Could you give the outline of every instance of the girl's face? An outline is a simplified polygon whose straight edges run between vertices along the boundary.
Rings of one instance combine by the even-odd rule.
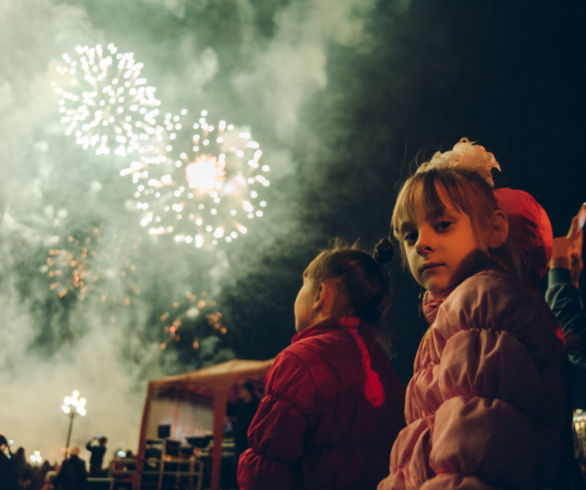
[[[294,304],[295,326],[296,331],[300,332],[314,323],[314,313],[313,303],[315,292],[315,281],[309,277],[306,270],[303,275],[303,284],[299,291]]]
[[[401,221],[399,227],[399,238],[403,244],[410,269],[413,276],[419,284],[435,295],[440,295],[449,290],[471,274],[478,263],[479,257],[486,257],[476,238],[469,215],[460,211],[452,205],[446,192],[442,189],[438,189],[438,194],[445,206],[443,214],[433,218],[425,215],[421,185],[415,194],[415,207],[412,220]]]

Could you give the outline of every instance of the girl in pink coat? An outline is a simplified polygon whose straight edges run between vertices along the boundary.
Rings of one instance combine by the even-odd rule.
[[[523,261],[510,249],[508,218],[495,197],[492,187],[491,168],[499,168],[493,154],[463,139],[450,151],[436,154],[405,182],[397,198],[391,223],[394,236],[399,242],[403,257],[416,281],[427,290],[421,307],[430,326],[420,343],[414,364],[414,374],[407,388],[405,410],[406,426],[399,434],[391,451],[389,476],[379,483],[378,489],[431,489],[558,488],[566,415],[563,368],[564,346],[556,334],[557,322],[535,288],[522,281],[518,267]]]

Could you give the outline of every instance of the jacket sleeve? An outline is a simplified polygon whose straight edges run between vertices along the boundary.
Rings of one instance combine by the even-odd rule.
[[[315,413],[316,395],[317,391],[309,369],[298,356],[286,350],[277,357],[267,377],[265,396],[262,400],[248,430],[249,448],[240,456],[238,468],[238,482],[240,490],[286,490],[293,487],[293,469],[303,453],[303,443],[308,427],[311,423],[311,414]]]
[[[564,333],[572,332],[580,337],[580,354],[586,355],[586,315],[581,302],[580,293],[571,282],[571,274],[569,270],[564,268],[553,268],[548,273],[548,288],[545,295],[546,300],[559,322]]]
[[[477,487],[494,485],[519,488],[532,483],[553,481],[561,454],[561,428],[564,420],[565,394],[562,372],[563,346],[554,333],[558,325],[542,299],[533,291],[511,282],[475,277],[467,287],[461,288],[440,307],[430,346],[438,360],[438,385],[440,404],[435,412],[431,438],[430,465],[434,473],[442,478],[441,486],[432,478],[423,488],[444,488],[450,475],[455,483],[470,474],[478,480]]]

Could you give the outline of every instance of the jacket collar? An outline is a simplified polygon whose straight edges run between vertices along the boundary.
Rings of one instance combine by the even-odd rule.
[[[435,296],[429,291],[425,291],[421,304],[421,309],[424,316],[429,324],[434,323],[439,307],[454,289],[459,286],[459,284],[439,295]],[[489,266],[476,272],[474,275],[497,272],[499,274],[506,274],[511,275],[510,273],[498,268],[492,262]]]
[[[343,316],[341,317],[333,317],[312,325],[306,328],[292,337],[291,342],[292,343],[296,342],[305,338],[313,336],[326,330],[343,329],[355,329],[367,323],[357,317]]]
[[[439,296],[435,296],[429,291],[425,291],[422,301],[421,305],[421,309],[424,316],[428,324],[432,324],[435,320],[439,307],[450,293],[453,289],[446,292]]]
[[[385,402],[385,394],[382,382],[378,373],[371,366],[372,362],[369,350],[366,345],[365,340],[361,337],[365,334],[369,337],[371,336],[363,330],[370,328],[369,323],[357,317],[333,317],[308,327],[292,337],[292,343],[327,331],[338,330],[344,330],[348,332],[356,344],[360,353],[360,358],[364,371],[365,377],[363,391],[365,397],[372,406],[379,407]],[[358,331],[359,327],[361,330],[360,334]]]

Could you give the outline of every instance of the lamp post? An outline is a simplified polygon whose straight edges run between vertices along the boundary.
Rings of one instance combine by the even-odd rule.
[[[76,415],[85,416],[86,414],[86,400],[84,397],[80,397],[80,393],[78,390],[74,390],[71,396],[65,396],[61,408],[64,413],[69,416],[70,419],[65,450],[67,455],[69,448],[73,423],[73,421]]]

